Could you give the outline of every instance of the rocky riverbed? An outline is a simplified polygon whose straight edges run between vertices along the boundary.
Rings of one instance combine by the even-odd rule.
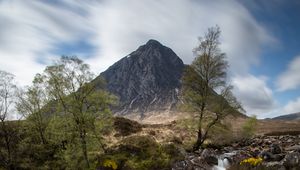
[[[274,169],[286,170],[293,169],[297,170],[300,169],[300,135],[283,135],[279,136],[257,136],[253,138],[249,139],[242,140],[220,148],[210,148],[202,149],[194,153],[186,153],[185,160],[176,162],[173,166],[172,170],[190,170],[213,169]]]

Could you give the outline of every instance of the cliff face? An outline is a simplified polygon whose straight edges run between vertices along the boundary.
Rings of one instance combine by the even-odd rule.
[[[107,70],[100,74],[106,81],[108,90],[119,97],[119,106],[114,109],[115,114],[121,115],[125,115],[129,113],[140,113],[142,117],[147,112],[169,110],[173,108],[178,101],[178,94],[181,84],[181,78],[184,67],[182,60],[169,48],[154,40],[149,40],[146,44],[141,46],[135,51],[120,60],[107,69]]]

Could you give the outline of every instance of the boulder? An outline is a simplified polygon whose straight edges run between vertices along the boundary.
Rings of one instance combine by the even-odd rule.
[[[260,153],[260,157],[265,161],[273,161],[274,160],[274,156],[271,152],[265,151],[264,151]]]
[[[286,168],[290,169],[288,168],[293,168],[300,167],[300,153],[298,152],[293,152],[286,154],[285,158],[283,160],[283,164]]]
[[[282,153],[282,151],[281,147],[277,144],[272,144],[270,148],[270,152],[273,154],[278,154]]]
[[[209,148],[210,149],[204,149],[201,154],[201,157],[207,164],[212,165],[217,165],[218,163],[217,155],[215,151],[214,150]]]
[[[121,117],[115,117],[114,120],[114,125],[113,125],[115,129],[118,133],[118,135],[125,136],[127,136],[134,133],[140,132],[142,129],[142,125],[135,121],[131,120]]]

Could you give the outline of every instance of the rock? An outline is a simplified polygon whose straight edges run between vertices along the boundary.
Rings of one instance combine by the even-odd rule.
[[[272,162],[273,161],[282,161],[280,160],[284,159],[285,155],[283,154],[278,154],[274,155]]]
[[[214,156],[207,156],[209,157],[205,157],[204,160],[206,162],[210,165],[218,165],[218,159]]]
[[[217,165],[218,163],[217,155],[215,151],[214,150],[209,148],[210,149],[204,149],[201,154],[201,157],[207,164],[212,165]]]
[[[283,160],[283,165],[287,168],[291,168],[300,167],[300,153],[298,152],[290,152],[292,153],[288,153]]]
[[[286,170],[286,168],[284,167],[282,162],[263,162],[263,166],[268,169],[281,170]]]
[[[253,149],[255,150],[251,151],[250,155],[251,153],[252,157],[256,157],[259,156],[260,152],[260,150],[258,149]]]
[[[300,145],[295,145],[293,146],[291,146],[284,149],[287,151],[295,151],[300,152]]]
[[[274,155],[270,152],[266,151],[262,151],[264,152],[261,152],[260,157],[265,161],[273,161],[274,159]]]
[[[270,148],[270,152],[273,154],[280,154],[282,151],[281,147],[277,144],[272,144]]]
[[[186,170],[188,165],[186,162],[187,161],[179,161],[175,163],[174,163],[172,167],[172,170]]]

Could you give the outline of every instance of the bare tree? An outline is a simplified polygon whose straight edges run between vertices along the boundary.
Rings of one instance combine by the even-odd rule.
[[[8,122],[9,114],[13,114],[13,108],[14,98],[16,90],[16,86],[14,83],[14,75],[11,74],[7,72],[3,71],[0,70],[0,122],[1,130],[0,128],[1,143],[4,142],[4,145],[6,152],[4,156],[0,148],[2,158],[1,163],[2,164],[8,169],[13,169],[14,165],[14,160],[13,156],[15,148],[13,145],[17,139],[16,140],[16,135],[17,131],[14,127],[14,126],[13,122],[9,121]]]

